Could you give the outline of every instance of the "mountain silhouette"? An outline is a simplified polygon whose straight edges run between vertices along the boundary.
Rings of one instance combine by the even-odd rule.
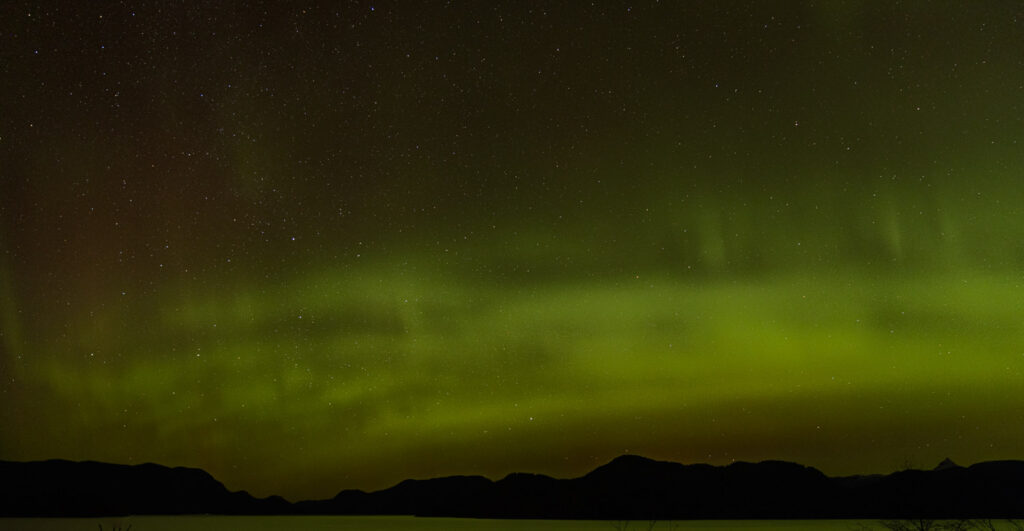
[[[146,514],[287,514],[292,506],[281,497],[258,499],[245,492],[231,492],[204,470],[190,468],[171,468],[150,463],[138,465],[124,465],[85,461],[50,460],[34,462],[16,462],[0,461],[0,516],[46,516],[67,517],[114,516]]]
[[[962,468],[954,462],[950,458],[946,458],[936,466],[933,470],[937,471],[949,469],[954,468]]]
[[[886,475],[829,477],[814,468],[784,461],[739,462],[724,466],[701,464],[686,465],[625,454],[579,478],[559,479],[537,474],[513,473],[497,481],[478,476],[454,476],[422,480],[406,480],[380,491],[343,490],[331,499],[290,503],[279,497],[257,499],[245,492],[231,492],[203,470],[146,464],[131,466],[91,462],[49,461],[0,463],[0,516],[106,516],[136,514],[251,514],[406,515],[493,518],[588,519],[768,519],[837,518],[1019,518],[1024,516],[1024,461],[993,461],[962,467],[947,459],[931,470],[905,470]]]

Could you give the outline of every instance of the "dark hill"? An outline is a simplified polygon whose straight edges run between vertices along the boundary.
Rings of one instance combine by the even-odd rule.
[[[788,462],[734,463],[723,468],[704,464],[686,465],[629,455],[620,457],[577,479],[558,479],[532,474],[512,474],[494,483],[479,477],[445,477],[441,483],[407,482],[378,492],[344,491],[332,500],[300,502],[295,509],[307,514],[414,514],[424,516],[519,518],[628,519],[757,519],[930,517],[935,518],[1024,517],[1024,461],[985,462],[967,468],[946,465],[930,471],[908,470],[892,474],[830,478],[816,469]]]
[[[204,470],[189,468],[170,468],[156,464],[122,465],[94,462],[75,462],[60,460],[35,462],[0,462],[0,516],[111,516],[135,514],[278,514],[290,511],[291,505],[281,497],[257,499],[245,492],[231,492]]]
[[[244,492],[230,492],[205,471],[148,464],[132,466],[87,462],[52,461],[21,463],[0,461],[0,516],[103,516],[133,514],[371,514],[507,518],[646,519],[893,518],[1003,518],[1024,516],[1024,461],[1004,461],[980,463],[966,468],[946,463],[933,470],[906,470],[887,475],[829,478],[816,469],[788,462],[735,463],[722,467],[700,464],[690,465],[652,460],[636,456],[622,456],[577,479],[558,479],[536,474],[511,474],[496,482],[480,476],[456,476],[423,480],[406,480],[388,489],[372,492],[345,489],[332,499],[291,503],[277,497],[257,499]]]

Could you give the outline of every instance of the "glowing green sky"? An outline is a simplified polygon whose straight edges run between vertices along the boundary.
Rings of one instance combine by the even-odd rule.
[[[1014,2],[804,2],[611,4],[486,2],[421,7],[391,3],[229,9],[168,3],[67,7],[63,3],[5,2],[0,18],[0,459],[66,458],[203,467],[234,489],[299,498],[331,496],[343,488],[382,488],[407,477],[522,471],[574,476],[625,452],[692,463],[787,458],[834,474],[889,471],[903,466],[1024,457],[1024,142],[1024,11]]]

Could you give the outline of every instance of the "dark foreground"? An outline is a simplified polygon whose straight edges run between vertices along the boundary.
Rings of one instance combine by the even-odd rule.
[[[103,529],[109,531],[119,528],[123,531],[130,525],[133,531],[267,531],[521,531],[804,531],[890,531],[883,522],[872,520],[755,520],[649,521],[521,520],[426,518],[391,516],[149,516],[119,518],[66,518],[0,519],[0,529],[15,529],[21,531],[74,531]],[[1020,527],[1006,521],[985,521],[992,526],[970,528],[986,531],[1020,531]],[[935,521],[932,531],[960,529],[955,521]]]
[[[611,520],[864,519],[925,517],[940,519],[979,518],[1021,518],[1024,514],[1024,461],[985,462],[962,468],[948,461],[933,470],[908,470],[886,475],[830,477],[813,468],[786,462],[737,463],[722,467],[661,462],[635,456],[622,456],[580,478],[560,479],[531,474],[512,474],[496,482],[479,476],[457,476],[425,480],[406,480],[391,488],[370,493],[353,490],[342,491],[332,499],[291,503],[279,497],[255,498],[245,492],[230,492],[205,471],[148,464],[132,466],[90,462],[49,461],[39,462],[0,462],[0,516],[72,517],[79,516],[219,514],[224,515],[404,515],[514,519]]]
[[[567,520],[484,520],[441,518],[385,517],[200,517],[182,516],[178,517],[144,517],[85,519],[72,518],[0,519],[0,529],[15,529],[19,531],[97,531],[101,525],[104,531],[110,531],[119,528],[123,531],[132,526],[131,531],[253,531],[513,531],[756,531],[889,531],[881,522],[868,520],[713,520],[675,522]],[[993,522],[996,531],[1020,531],[1007,522]]]

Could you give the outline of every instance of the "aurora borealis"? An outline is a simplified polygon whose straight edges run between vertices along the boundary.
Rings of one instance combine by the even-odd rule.
[[[1024,7],[1016,2],[477,2],[316,4],[137,2],[4,2],[0,15],[0,459],[80,459],[202,467],[232,488],[296,499],[332,496],[343,488],[382,488],[408,477],[524,471],[570,477],[626,452],[685,462],[787,459],[839,474],[892,471],[903,466],[1024,457],[1024,108]]]

